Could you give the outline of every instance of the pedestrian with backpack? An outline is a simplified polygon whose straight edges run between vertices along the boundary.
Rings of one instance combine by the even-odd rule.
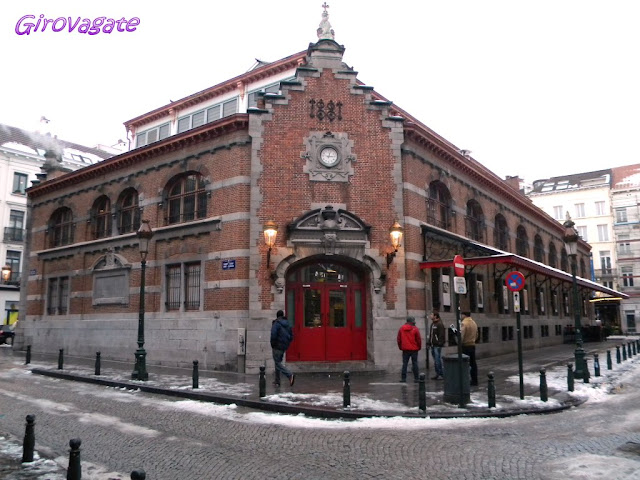
[[[275,365],[275,375],[274,386],[279,387],[280,383],[281,373],[289,380],[290,386],[294,386],[295,377],[293,373],[282,364],[284,356],[293,339],[293,333],[288,320],[285,316],[283,310],[277,311],[277,317],[272,323],[270,342],[272,348],[272,352]]]

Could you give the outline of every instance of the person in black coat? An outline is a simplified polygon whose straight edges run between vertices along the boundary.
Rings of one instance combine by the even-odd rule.
[[[280,310],[277,313],[277,317],[272,323],[270,340],[275,367],[275,375],[274,386],[280,386],[281,373],[289,380],[290,386],[294,386],[295,377],[293,373],[283,365],[284,354],[290,345],[293,339],[293,333],[288,320],[284,315],[284,311]]]

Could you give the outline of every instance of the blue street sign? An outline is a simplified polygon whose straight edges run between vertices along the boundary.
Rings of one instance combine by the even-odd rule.
[[[235,259],[233,260],[223,260],[222,263],[222,269],[225,270],[235,269],[236,265],[236,261]]]

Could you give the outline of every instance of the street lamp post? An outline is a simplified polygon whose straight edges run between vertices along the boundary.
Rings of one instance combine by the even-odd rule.
[[[144,348],[144,328],[145,306],[145,287],[146,265],[146,260],[149,249],[149,244],[152,237],[153,233],[148,220],[141,220],[141,226],[137,232],[137,236],[139,240],[139,250],[141,258],[141,274],[139,298],[138,338],[137,340],[138,348],[135,353],[135,364],[131,379],[135,379],[144,381],[148,380],[148,373],[146,369],[146,352]]]
[[[563,240],[571,263],[573,290],[574,316],[574,323],[576,346],[574,354],[575,356],[575,367],[574,378],[581,379],[584,377],[584,364],[585,352],[583,348],[583,343],[581,329],[581,307],[578,293],[577,282],[577,253],[578,241],[580,237],[568,212],[566,213],[566,220],[563,225],[565,229]]]

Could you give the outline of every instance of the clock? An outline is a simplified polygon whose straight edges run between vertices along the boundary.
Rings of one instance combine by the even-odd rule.
[[[324,166],[329,167],[333,167],[338,163],[339,159],[338,153],[336,149],[332,147],[326,147],[321,150],[320,155],[320,161]]]

